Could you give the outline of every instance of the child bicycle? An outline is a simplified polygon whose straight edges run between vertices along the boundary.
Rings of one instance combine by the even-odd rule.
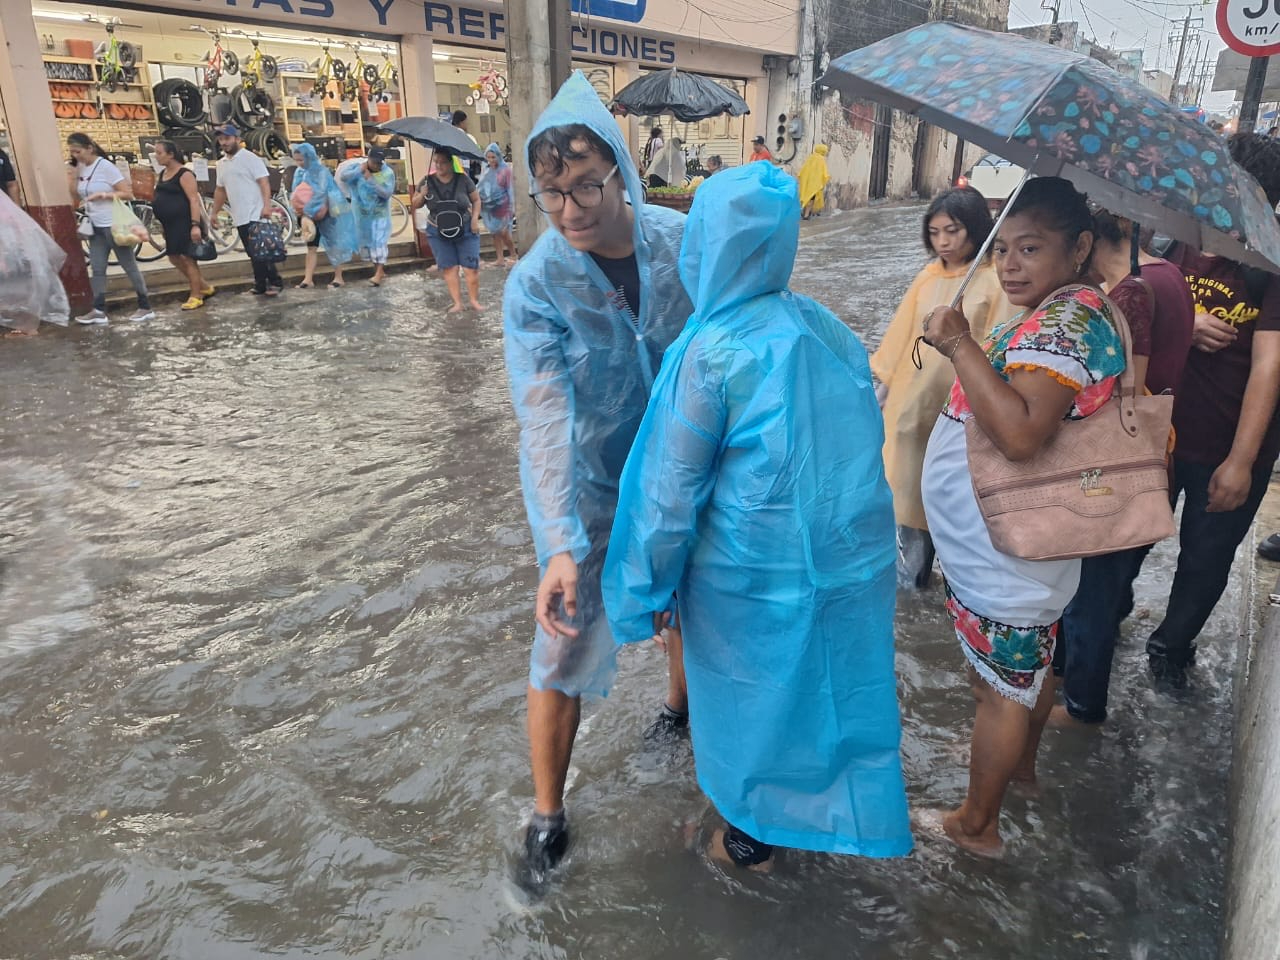
[[[214,47],[210,53],[206,54],[204,84],[207,90],[214,91],[218,89],[218,83],[223,75],[233,76],[239,71],[239,61],[237,57],[232,51],[223,49],[220,43],[220,35],[216,32],[212,32]]]
[[[370,69],[370,65],[363,61],[358,44],[350,45],[355,55],[354,61],[348,68],[345,77],[342,82],[343,99],[352,102],[358,102],[361,91],[360,87],[366,72]]]
[[[115,35],[116,22],[107,22],[105,27],[108,37],[98,50],[99,78],[97,85],[99,89],[104,87],[111,93],[118,87],[122,90],[127,90],[130,79],[136,77],[136,52],[132,44],[126,41],[120,41]]]
[[[329,46],[326,42],[322,47],[322,56],[318,61],[315,82],[316,90],[323,91],[321,95],[336,99],[337,91],[327,91],[327,85],[331,79],[340,83],[345,80],[348,71],[346,65],[343,61],[334,59],[329,52]]]
[[[249,58],[240,64],[241,82],[244,91],[248,92],[273,82],[278,77],[278,66],[274,57],[262,53],[259,47],[259,39],[251,38],[253,50]]]
[[[370,94],[373,99],[385,96],[389,89],[398,87],[398,73],[388,52],[384,51],[382,54],[384,61],[380,68],[369,64],[364,67],[363,75],[370,88]],[[385,99],[390,100],[389,95]]]

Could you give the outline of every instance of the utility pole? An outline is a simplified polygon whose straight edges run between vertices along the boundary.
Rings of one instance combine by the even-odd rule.
[[[1180,104],[1179,84],[1192,18],[1193,8],[1189,6],[1187,15],[1184,21],[1178,55],[1173,78],[1170,100],[1175,106]]]
[[[516,190],[517,243],[519,254],[527,253],[544,226],[544,219],[529,197],[528,168],[525,147],[537,118],[572,71],[570,3],[565,0],[504,0],[507,43],[507,58],[511,96],[509,100],[514,174],[522,187]]]
[[[1060,14],[1060,4],[1061,0],[1042,0],[1042,9],[1048,9],[1052,11],[1051,27],[1049,36],[1051,45],[1057,45],[1062,39],[1062,32],[1058,25]]]

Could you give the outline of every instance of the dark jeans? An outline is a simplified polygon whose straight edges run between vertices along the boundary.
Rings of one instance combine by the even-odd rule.
[[[1112,660],[1120,625],[1132,611],[1134,604],[1133,584],[1151,547],[1141,547],[1101,556],[1082,559],[1080,585],[1076,595],[1064,612],[1054,653],[1054,673],[1063,677],[1062,689],[1065,706],[1072,717],[1085,723],[1099,723],[1105,720]]]
[[[265,293],[269,286],[281,290],[284,284],[279,274],[275,263],[270,261],[251,260],[255,277],[254,290],[259,293]],[[242,245],[247,252],[249,246],[249,230],[253,223],[237,227]]]
[[[1185,494],[1180,532],[1180,549],[1176,571],[1164,619],[1148,640],[1146,649],[1150,656],[1162,658],[1174,666],[1185,667],[1194,659],[1196,639],[1225,589],[1236,550],[1246,534],[1266,492],[1273,464],[1255,465],[1251,488],[1244,504],[1236,510],[1220,513],[1206,513],[1209,483],[1216,468],[1180,460],[1175,457],[1173,497]]]

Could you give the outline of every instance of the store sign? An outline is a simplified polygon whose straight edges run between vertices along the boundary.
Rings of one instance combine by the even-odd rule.
[[[642,22],[647,6],[647,0],[572,0],[572,12],[587,16],[599,17],[637,24]]]
[[[598,27],[583,27],[575,25],[572,29],[571,45],[575,53],[629,61],[668,65],[676,62],[676,46],[674,41],[638,36],[628,32]],[[430,1],[424,4],[427,32],[434,36],[488,41],[497,44],[504,43],[506,18],[499,12]]]
[[[1230,49],[1249,57],[1269,57],[1280,52],[1280,0],[1219,0],[1216,17],[1220,35]]]

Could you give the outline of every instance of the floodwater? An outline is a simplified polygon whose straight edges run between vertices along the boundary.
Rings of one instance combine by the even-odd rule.
[[[1099,734],[1046,734],[1040,797],[1010,799],[1004,824],[1010,856],[982,862],[923,835],[910,859],[877,862],[790,852],[772,876],[727,874],[687,848],[685,830],[717,823],[695,785],[689,748],[644,749],[640,734],[662,697],[664,664],[655,648],[625,650],[615,694],[586,708],[567,799],[577,840],[564,869],[541,900],[520,895],[509,878],[531,800],[522,717],[535,569],[519,491],[497,313],[445,317],[443,283],[432,275],[396,275],[385,287],[290,293],[276,302],[218,296],[199,317],[166,309],[158,321],[0,341],[0,957],[243,960],[250,958],[921,958],[1214,958],[1220,937],[1232,672],[1240,597],[1228,595],[1202,641],[1195,691],[1175,701],[1152,693],[1141,646],[1152,620],[1130,620],[1118,653],[1112,719]],[[904,758],[914,805],[953,805],[963,796],[971,706],[962,663],[934,592],[900,598],[898,662],[905,723]],[[844,214],[819,222],[803,244],[795,288],[822,298],[873,343],[922,258],[918,206]],[[1157,616],[1173,562],[1168,545],[1157,550],[1139,584],[1139,615]],[[498,273],[484,274],[485,298],[496,305]]]

